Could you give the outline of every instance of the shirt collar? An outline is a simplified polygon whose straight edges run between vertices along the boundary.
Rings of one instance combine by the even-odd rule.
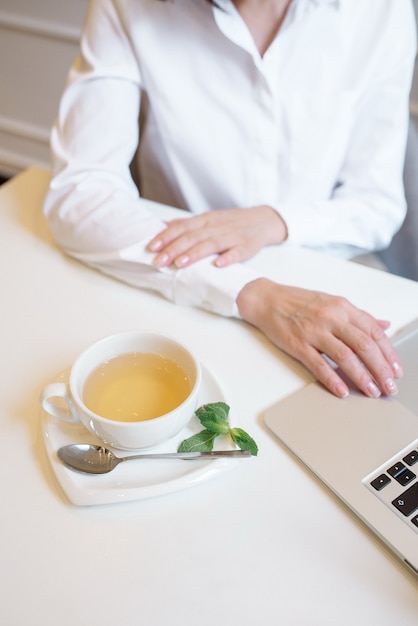
[[[255,60],[259,60],[259,54],[252,38],[242,20],[230,19],[239,14],[232,0],[216,0],[216,5],[213,7],[214,17],[218,27],[225,36],[242,48],[247,50]],[[311,11],[323,6],[329,5],[337,9],[340,7],[340,0],[292,0],[289,7],[289,13],[287,17],[290,22],[302,19]]]

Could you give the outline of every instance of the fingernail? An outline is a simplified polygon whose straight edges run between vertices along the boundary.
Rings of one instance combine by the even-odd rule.
[[[349,392],[347,388],[344,384],[345,383],[338,383],[336,386],[335,391],[336,395],[340,398],[344,398],[349,396]]]
[[[158,256],[155,258],[155,265],[158,267],[162,267],[168,265],[169,259],[168,255],[167,254],[163,254]]]
[[[175,260],[175,265],[180,268],[181,267],[185,266],[189,261],[190,260],[188,256],[183,256]]]
[[[152,251],[157,251],[161,249],[162,245],[163,245],[162,240],[155,240],[154,242],[150,243],[149,248]]]
[[[388,394],[390,395],[394,395],[398,393],[398,389],[396,384],[394,380],[392,378],[388,378],[385,382],[385,388]]]
[[[404,374],[402,366],[398,362],[394,362],[392,365],[395,375],[396,378],[401,378],[403,375]]]
[[[367,392],[368,390],[370,396],[376,398],[380,397],[381,396],[381,392],[377,386],[373,381],[370,381],[367,386]]]

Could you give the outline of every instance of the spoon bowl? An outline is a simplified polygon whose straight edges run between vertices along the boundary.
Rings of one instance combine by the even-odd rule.
[[[57,456],[67,467],[80,472],[92,474],[103,474],[108,473],[121,463],[129,460],[152,459],[180,459],[185,460],[229,458],[247,458],[251,456],[250,450],[239,450],[241,449],[204,452],[188,452],[180,453],[176,452],[168,453],[150,453],[121,457],[116,456],[112,451],[100,445],[86,444],[71,444],[60,448],[57,452]]]

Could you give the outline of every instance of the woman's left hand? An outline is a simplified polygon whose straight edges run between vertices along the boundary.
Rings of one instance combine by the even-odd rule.
[[[168,222],[167,227],[150,242],[149,249],[157,254],[154,262],[157,267],[165,267],[173,264],[179,268],[185,267],[211,255],[218,254],[214,264],[219,267],[225,267],[233,263],[240,262],[252,257],[264,246],[281,243],[287,238],[287,231],[286,224],[277,212],[269,206],[262,205],[249,208],[238,208],[214,210],[188,218],[178,219]]]

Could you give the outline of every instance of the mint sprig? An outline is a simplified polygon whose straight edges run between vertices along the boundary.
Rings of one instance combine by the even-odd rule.
[[[249,450],[254,457],[258,454],[258,447],[254,440],[247,432],[240,428],[231,428],[228,421],[230,408],[225,402],[217,402],[204,405],[198,408],[195,413],[204,428],[202,431],[184,440],[178,448],[178,452],[185,452],[196,451],[203,452],[213,450],[214,441],[218,435],[230,436],[233,442],[242,450]]]

